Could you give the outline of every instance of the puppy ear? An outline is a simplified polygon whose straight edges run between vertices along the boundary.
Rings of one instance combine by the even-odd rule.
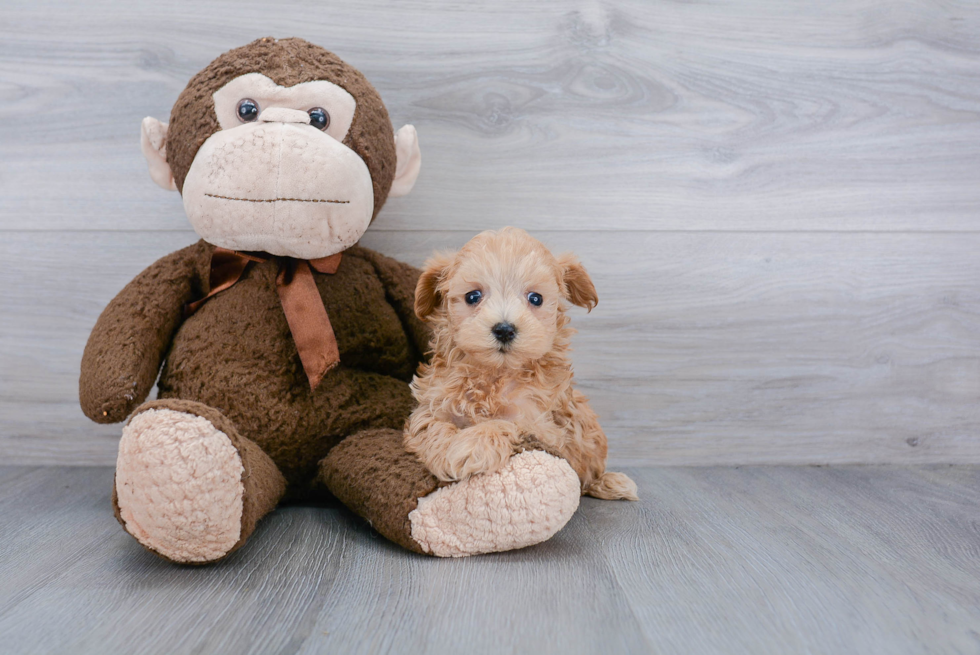
[[[434,312],[442,300],[438,287],[444,279],[446,273],[452,261],[452,256],[443,254],[437,254],[425,262],[424,268],[416,287],[414,308],[416,314],[420,319],[424,320]]]
[[[564,289],[565,297],[573,304],[585,308],[590,312],[598,304],[598,298],[596,290],[592,281],[582,264],[571,254],[566,254],[559,257],[558,262],[561,272],[561,278]]]

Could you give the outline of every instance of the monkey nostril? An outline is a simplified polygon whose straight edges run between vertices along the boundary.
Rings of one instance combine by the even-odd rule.
[[[506,344],[514,339],[517,331],[515,326],[509,323],[501,322],[492,327],[491,331],[497,341]]]

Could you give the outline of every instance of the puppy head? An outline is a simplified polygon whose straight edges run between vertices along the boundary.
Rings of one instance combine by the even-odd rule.
[[[438,254],[427,262],[416,291],[415,308],[417,316],[435,324],[437,352],[456,347],[489,367],[519,367],[542,357],[554,348],[557,336],[566,323],[565,300],[591,310],[598,302],[594,285],[582,265],[571,254],[556,258],[545,246],[522,230],[509,227],[496,232],[488,231],[477,235],[456,254]]]

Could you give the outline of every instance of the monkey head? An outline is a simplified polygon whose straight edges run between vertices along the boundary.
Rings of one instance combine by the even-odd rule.
[[[142,123],[141,146],[153,180],[166,189],[179,190],[191,225],[204,240],[221,247],[308,259],[330,256],[356,243],[388,197],[409,193],[419,173],[420,155],[415,128],[407,124],[395,134],[381,97],[361,73],[326,50],[302,40],[264,38],[221,55],[191,79],[172,109],[169,125],[148,117]]]

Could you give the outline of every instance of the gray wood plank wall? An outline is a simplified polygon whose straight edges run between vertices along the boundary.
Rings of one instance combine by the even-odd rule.
[[[382,93],[395,123],[419,127],[424,169],[413,195],[389,202],[363,243],[418,265],[434,248],[457,247],[479,230],[513,224],[527,228],[558,250],[575,250],[595,277],[601,303],[591,315],[577,311],[576,372],[609,432],[613,464],[980,462],[980,4],[971,1],[601,2],[498,0],[494,2],[178,2],[5,0],[0,10],[0,462],[29,464],[112,464],[119,427],[90,425],[77,408],[77,366],[88,332],[102,308],[130,278],[155,259],[194,240],[177,197],[152,185],[138,150],[138,123],[147,114],[163,119],[189,77],[222,51],[265,35],[303,37],[334,50],[364,71]]]

